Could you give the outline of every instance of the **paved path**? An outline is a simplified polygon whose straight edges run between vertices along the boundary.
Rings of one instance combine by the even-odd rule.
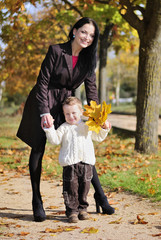
[[[135,131],[136,129],[136,116],[130,115],[124,115],[114,114],[110,114],[108,117],[108,118],[114,128],[115,127],[120,128],[128,130]],[[158,134],[161,135],[161,119],[159,119],[158,126]]]

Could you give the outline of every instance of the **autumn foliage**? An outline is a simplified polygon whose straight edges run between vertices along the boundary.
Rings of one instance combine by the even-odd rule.
[[[107,119],[108,113],[109,115],[112,111],[111,110],[111,104],[107,105],[105,101],[104,100],[101,106],[101,104],[97,105],[98,104],[94,101],[90,101],[90,107],[89,105],[85,105],[84,107],[86,111],[82,114],[87,117],[88,117],[86,124],[89,128],[89,130],[94,131],[97,133],[98,133],[101,128],[101,127],[103,124]]]

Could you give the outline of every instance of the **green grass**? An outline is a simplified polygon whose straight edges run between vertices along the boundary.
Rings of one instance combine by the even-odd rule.
[[[124,103],[120,103],[119,106],[115,106],[117,105],[112,104],[111,108],[112,112],[121,112],[133,114],[136,114],[136,108],[135,104],[131,103],[126,104]]]
[[[139,194],[143,196],[147,197],[160,201],[161,199],[161,175],[160,171],[161,167],[161,141],[159,144],[159,149],[158,154],[154,155],[143,155],[138,153],[134,151],[134,147],[135,139],[129,137],[123,139],[119,138],[117,134],[110,134],[104,142],[104,148],[99,144],[95,144],[96,151],[97,155],[97,160],[96,167],[100,176],[100,179],[103,186],[115,190],[120,190],[128,191]]]
[[[114,104],[111,105],[111,108],[112,112],[122,113],[123,111],[123,113],[132,114],[136,114],[136,105],[133,103],[120,103],[119,106],[117,106]],[[161,116],[161,109],[160,107],[159,113]]]
[[[120,136],[120,134],[116,132],[111,132],[103,143],[95,143],[96,159],[97,159],[96,166],[102,186],[107,190],[114,191],[122,190],[141,195],[156,201],[161,201],[161,140],[159,143],[159,150],[157,155],[143,155],[138,153],[134,150],[135,138],[128,135]],[[6,111],[8,115],[0,113],[0,170],[2,174],[6,170],[11,171],[15,170],[23,174],[29,174],[28,165],[28,160],[30,152],[30,148],[16,137],[17,130],[21,117],[20,115],[12,115],[12,111]],[[61,179],[62,169],[58,162],[58,157],[60,146],[53,146],[47,143],[45,154],[43,160],[43,171],[42,178],[48,179],[57,178]]]

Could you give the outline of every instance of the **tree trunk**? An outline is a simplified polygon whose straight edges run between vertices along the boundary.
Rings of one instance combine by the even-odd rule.
[[[138,83],[137,103],[136,110],[137,119],[136,134],[136,138],[135,149],[140,152],[147,153],[153,153],[157,152],[158,144],[158,129],[159,107],[160,86],[161,82],[161,27],[160,29],[161,23],[161,19],[159,16],[156,22],[156,18],[152,24],[151,22],[151,28],[147,31],[145,31],[143,36],[140,37],[139,60]],[[154,27],[156,30],[154,35],[153,31]]]
[[[121,76],[120,71],[121,73],[120,65],[117,66],[117,70],[116,85],[116,90],[115,94],[116,96],[116,106],[119,106],[120,92],[120,82]]]
[[[111,44],[111,39],[110,32],[113,26],[114,25],[110,23],[109,24],[107,20],[106,25],[106,26],[104,30],[103,34],[100,35],[100,42],[99,59],[99,83],[98,92],[100,103],[104,102],[103,101],[107,102],[106,95],[106,84],[107,74],[106,70],[107,58],[107,51],[108,49]]]
[[[138,4],[138,1],[124,0],[118,0],[119,7],[119,11],[122,17],[138,32],[140,41],[139,56],[138,86],[136,111],[137,119],[136,134],[136,138],[135,149],[143,153],[153,153],[157,152],[158,144],[158,129],[159,107],[159,99],[161,87],[161,0],[149,0],[143,1],[142,0],[143,4]],[[104,3],[105,1],[97,1]],[[109,4],[109,0],[106,3]]]
[[[120,90],[120,81],[118,77],[116,84],[116,95],[115,93],[116,97],[116,106],[119,106]]]

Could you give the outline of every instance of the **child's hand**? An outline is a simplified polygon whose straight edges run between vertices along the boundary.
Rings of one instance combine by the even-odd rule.
[[[111,125],[109,121],[107,119],[105,122],[101,127],[104,129],[111,129]]]

